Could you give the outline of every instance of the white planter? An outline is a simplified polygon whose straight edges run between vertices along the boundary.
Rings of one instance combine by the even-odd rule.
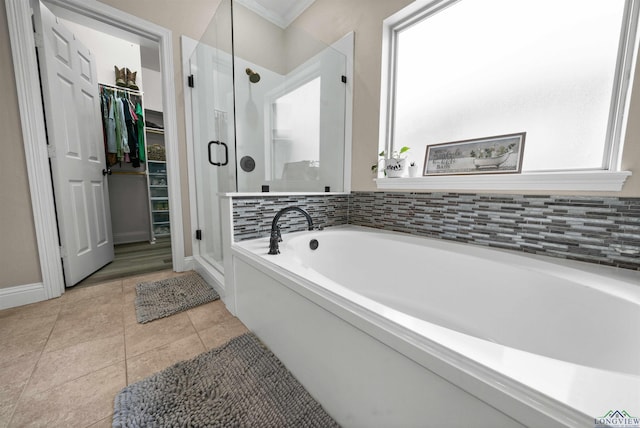
[[[386,176],[390,178],[396,178],[401,177],[405,175],[407,170],[407,160],[405,159],[387,158],[389,159],[385,159],[385,168]]]
[[[413,178],[416,177],[420,176],[420,172],[421,172],[418,166],[416,165],[412,166],[409,166],[409,176]]]

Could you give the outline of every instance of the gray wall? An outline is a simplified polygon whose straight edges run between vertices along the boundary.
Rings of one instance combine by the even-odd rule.
[[[149,214],[149,200],[146,177],[142,175],[121,175],[116,172],[109,177],[109,196],[110,202],[112,231],[114,244],[119,244],[151,240],[151,220]]]

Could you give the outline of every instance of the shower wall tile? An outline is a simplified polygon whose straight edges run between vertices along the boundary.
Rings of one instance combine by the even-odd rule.
[[[348,224],[349,195],[276,196],[270,196],[266,193],[265,196],[251,197],[233,197],[233,207],[234,240],[239,241],[269,236],[273,218],[280,209],[294,205],[304,209],[311,215],[314,225],[326,227]],[[283,233],[308,229],[305,217],[299,213],[289,212],[280,218],[279,224]]]
[[[349,224],[365,226],[436,238],[608,265],[636,270],[640,270],[640,198],[591,197],[446,193],[355,192],[350,195]]]

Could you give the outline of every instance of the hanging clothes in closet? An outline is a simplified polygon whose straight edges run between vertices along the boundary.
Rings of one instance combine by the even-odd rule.
[[[142,115],[141,96],[135,92],[100,84],[100,93],[105,150],[108,167],[120,163],[130,163],[133,168],[140,167],[140,162],[145,160],[144,122]]]

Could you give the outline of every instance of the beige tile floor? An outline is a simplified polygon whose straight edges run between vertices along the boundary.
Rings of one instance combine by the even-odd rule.
[[[227,311],[220,300],[146,324],[137,324],[134,306],[135,286],[138,282],[158,280],[178,275],[170,270],[103,283],[90,287],[69,290],[60,298],[21,307],[0,311],[0,427],[111,427],[114,396],[125,386],[140,380],[179,361],[189,359],[247,331],[246,327]]]

